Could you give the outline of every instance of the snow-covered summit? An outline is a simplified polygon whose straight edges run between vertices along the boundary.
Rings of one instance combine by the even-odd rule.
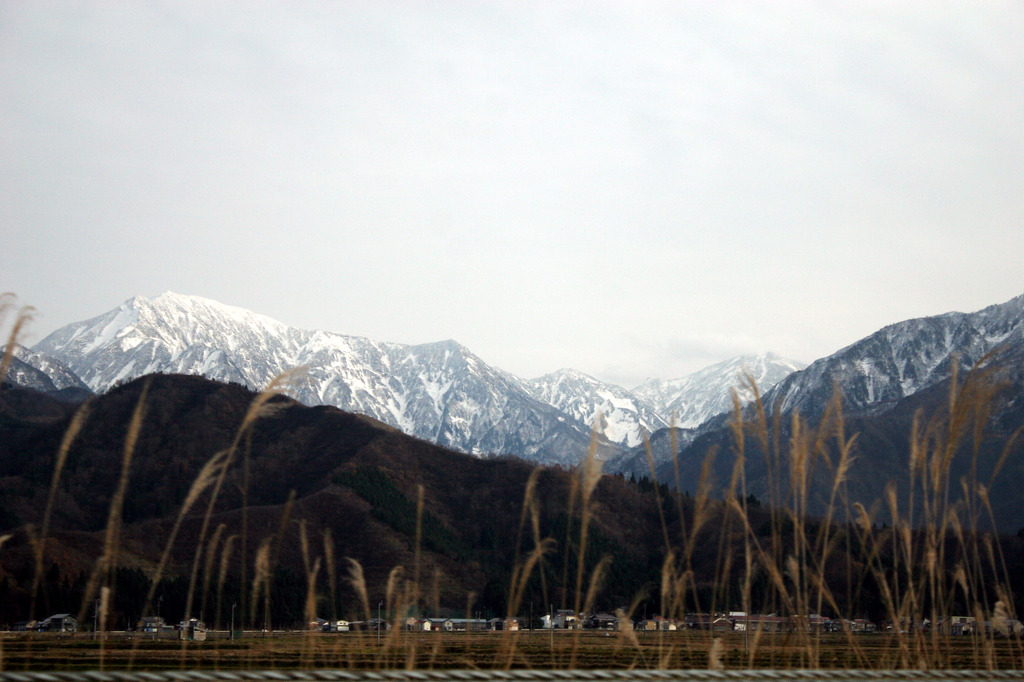
[[[844,410],[877,409],[949,378],[954,362],[960,372],[967,371],[988,354],[1002,347],[1020,348],[1024,343],[1024,294],[1001,304],[992,305],[973,313],[953,312],[935,316],[912,319],[886,326],[875,333],[815,362],[779,383],[765,398],[774,408],[786,412],[797,411],[806,416],[815,416],[821,413],[837,386],[842,391]]]
[[[12,364],[7,377],[15,384],[43,391],[59,391],[65,389],[88,391],[87,385],[68,367],[58,360],[45,354],[36,352],[19,344],[14,344],[11,348]],[[9,346],[3,346],[0,350],[0,356],[7,352]]]
[[[652,379],[635,388],[632,393],[653,406],[664,419],[670,421],[674,419],[674,425],[683,428],[695,428],[711,417],[733,409],[732,392],[736,391],[742,403],[754,398],[745,387],[747,378],[752,379],[762,394],[788,375],[804,367],[803,363],[781,357],[771,352],[758,355],[739,356],[710,366],[681,378],[669,380]]]
[[[204,375],[218,380],[238,382],[262,389],[283,368],[294,367],[294,343],[299,336],[284,325],[268,317],[207,299],[168,292],[152,299],[137,296],[105,314],[58,329],[36,345],[35,349],[62,359],[95,391],[102,391],[117,382],[157,371],[175,371]]]
[[[584,373],[570,369],[561,369],[528,382],[532,395],[539,400],[554,406],[591,428],[597,427],[610,441],[632,447],[641,444],[645,435],[667,425],[654,409],[628,391],[618,386],[602,382]]]
[[[508,453],[546,461],[572,461],[584,452],[590,435],[585,428],[559,410],[530,396],[521,380],[482,361],[462,345],[452,340],[416,345],[394,344],[318,330],[296,329],[265,316],[203,298],[166,293],[154,298],[136,297],[103,315],[58,329],[35,346],[36,350],[61,359],[95,391],[100,392],[121,381],[156,372],[195,374],[261,389],[286,369],[305,368],[294,397],[309,405],[327,404],[368,415],[424,439],[471,453]]]

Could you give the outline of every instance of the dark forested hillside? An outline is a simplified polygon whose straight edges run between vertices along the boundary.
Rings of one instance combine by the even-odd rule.
[[[514,458],[481,459],[441,448],[405,435],[377,421],[329,407],[305,407],[279,395],[269,400],[267,412],[241,434],[214,504],[204,541],[209,542],[220,523],[220,550],[233,535],[229,568],[240,577],[252,568],[260,543],[271,537],[279,543],[278,570],[301,577],[305,570],[301,547],[304,532],[311,556],[323,556],[327,536],[337,565],[320,570],[321,582],[333,581],[337,596],[333,608],[356,616],[360,605],[344,580],[348,556],[361,563],[371,596],[383,594],[389,573],[398,565],[414,571],[417,516],[421,534],[420,576],[443,608],[464,609],[471,591],[479,608],[502,614],[518,546],[522,554],[533,548],[532,530],[519,531],[525,486],[535,466]],[[120,477],[129,423],[144,394],[141,425],[128,468],[120,562],[152,574],[178,513],[206,461],[232,447],[255,394],[242,387],[192,376],[157,375],[123,385],[82,405],[88,415],[63,464],[52,514],[50,548],[57,573],[72,581],[93,568]],[[24,586],[30,547],[23,530],[26,524],[41,525],[58,450],[76,409],[28,390],[8,389],[0,397],[0,491],[0,532],[15,532],[0,556],[9,591]],[[600,483],[588,555],[596,563],[601,552],[616,556],[608,587],[609,606],[627,603],[651,578],[651,549],[660,536],[655,509],[646,497],[622,479],[605,477]],[[537,478],[534,498],[542,537],[561,538],[568,527],[571,471],[548,468]],[[201,535],[212,484],[189,514],[177,539],[167,576],[187,575]],[[538,579],[528,595],[538,604],[575,597],[560,585],[565,569],[560,559],[545,567],[544,596]]]
[[[770,612],[792,608],[791,586],[770,577],[792,558],[825,549],[814,571],[840,587],[822,606],[837,615],[884,617],[887,606],[879,597],[878,582],[900,574],[884,524],[827,523],[800,514],[809,505],[773,508],[752,475],[749,490],[716,501],[692,462],[682,462],[680,490],[643,478],[599,474],[588,460],[575,469],[538,467],[516,458],[476,458],[420,441],[372,419],[327,407],[305,407],[281,395],[258,395],[241,386],[181,375],[155,375],[128,382],[77,407],[25,389],[5,388],[0,397],[0,625],[53,611],[85,612],[99,585],[114,589],[111,623],[125,623],[159,607],[171,620],[197,613],[222,626],[232,604],[247,624],[293,625],[312,615],[363,619],[381,605],[392,612],[504,615],[546,612],[552,606],[591,611],[623,610],[681,616],[683,612],[749,608]],[[735,459],[735,443],[722,436],[712,473],[727,482]],[[1009,575],[1024,575],[1020,538],[1003,538]],[[890,432],[852,423],[867,446],[882,448]],[[34,562],[55,471],[57,476],[42,561]],[[828,493],[828,470],[812,474],[817,498]],[[950,571],[974,546],[967,542],[945,560]],[[756,471],[756,437],[746,438],[751,471]],[[61,460],[61,442],[81,426]],[[744,552],[758,559],[745,570]],[[114,501],[122,484],[125,492],[121,506]],[[106,548],[109,564],[97,563]],[[169,544],[166,566],[160,559]]]
[[[851,439],[854,464],[844,474],[842,492],[846,501],[877,509],[877,520],[892,523],[886,496],[887,485],[893,484],[903,505],[922,498],[909,495],[912,487],[920,487],[923,471],[911,472],[911,452],[933,453],[940,449],[949,454],[943,465],[943,477],[950,482],[952,499],[959,499],[965,486],[976,494],[978,483],[984,486],[992,511],[979,520],[984,528],[996,527],[1005,533],[1024,528],[1024,509],[1016,493],[1024,483],[1024,441],[1018,433],[1024,423],[1024,348],[995,355],[983,368],[958,374],[900,400],[857,410],[847,408],[843,393],[838,392],[840,411],[828,413],[823,405],[814,419],[805,422],[798,412],[757,414],[753,408],[745,409],[746,435],[744,449],[746,491],[766,501],[783,502],[791,497],[793,418],[800,418],[805,437],[817,439],[808,458],[810,487],[807,512],[822,516],[829,507],[838,456],[836,429],[841,427],[846,439]],[[736,441],[730,415],[723,415],[707,425],[700,436],[682,442],[677,459],[658,466],[657,478],[674,483],[678,467],[680,488],[695,491],[707,461],[710,489],[718,496],[729,485],[736,456]],[[767,426],[763,439],[757,436]]]

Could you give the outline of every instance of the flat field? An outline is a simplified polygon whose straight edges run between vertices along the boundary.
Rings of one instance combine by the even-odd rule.
[[[621,669],[630,668],[707,669],[714,659],[725,669],[761,668],[765,669],[812,668],[888,669],[916,667],[916,659],[894,634],[868,634],[851,637],[841,634],[826,634],[799,641],[791,634],[764,635],[756,642],[740,633],[658,632],[526,632],[438,633],[386,633],[378,640],[376,633],[253,633],[232,641],[223,633],[213,633],[207,642],[189,642],[115,633],[100,641],[91,635],[0,634],[0,671],[83,670],[351,669]],[[928,636],[916,646],[938,647],[946,669],[1013,669],[1022,661],[1020,640]]]

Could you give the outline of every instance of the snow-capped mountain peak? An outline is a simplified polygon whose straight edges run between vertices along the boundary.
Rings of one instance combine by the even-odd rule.
[[[935,316],[912,319],[890,325],[814,363],[779,383],[765,398],[776,408],[784,412],[797,411],[808,417],[820,415],[837,385],[842,390],[844,410],[877,409],[949,378],[955,361],[959,371],[965,372],[991,352],[1003,346],[1021,346],[1024,342],[1024,294],[1001,304],[993,305],[973,313],[953,312]]]
[[[24,377],[4,377],[4,379],[11,378],[14,384],[33,388],[44,391],[70,389],[88,391],[87,387],[75,373],[62,362],[44,354],[33,351],[19,344],[14,344],[11,348],[12,359],[18,361],[19,367],[12,366],[12,370],[17,369]],[[0,356],[7,352],[9,347],[5,346],[0,349]]]
[[[711,417],[732,409],[732,392],[736,391],[741,401],[745,402],[754,398],[745,387],[747,378],[752,379],[762,394],[791,373],[805,367],[802,363],[784,358],[773,353],[758,355],[740,356],[712,365],[692,374],[673,380],[649,380],[632,391],[635,395],[653,405],[658,412],[670,421],[674,419],[674,425],[683,428],[695,428]]]
[[[262,389],[280,373],[300,366],[306,368],[293,396],[309,405],[326,404],[368,415],[427,440],[472,453],[509,453],[546,461],[575,461],[585,450],[590,436],[586,429],[555,408],[532,397],[521,380],[482,361],[462,345],[452,340],[416,345],[394,344],[317,330],[295,329],[268,317],[203,298],[166,293],[152,299],[137,296],[106,314],[56,330],[36,345],[36,350],[64,360],[94,391],[104,391],[116,383],[154,372],[197,374]]]
[[[528,382],[532,395],[539,400],[554,406],[590,428],[596,428],[607,437],[609,441],[633,447],[643,442],[644,435],[667,425],[652,407],[621,387],[605,383],[579,371],[568,369],[561,369]]]

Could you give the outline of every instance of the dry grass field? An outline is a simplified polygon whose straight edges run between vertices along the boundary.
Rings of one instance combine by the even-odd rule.
[[[79,670],[211,670],[336,669],[359,670],[392,669],[563,669],[570,666],[582,669],[778,669],[800,668],[806,664],[803,645],[790,635],[764,636],[753,659],[749,655],[749,640],[741,633],[671,632],[614,633],[598,631],[541,631],[514,633],[401,633],[384,635],[379,643],[374,633],[323,634],[319,633],[254,634],[232,641],[223,633],[205,642],[183,642],[110,634],[102,643],[88,634],[61,637],[37,635],[3,635],[1,671]],[[878,668],[896,668],[900,656],[898,639],[890,634],[862,635],[852,647],[844,634],[827,634],[820,637],[820,669]],[[979,644],[970,637],[944,637],[942,645],[948,652],[945,669],[1015,669],[1018,643],[1004,639],[991,640],[991,660],[979,659]]]
[[[983,437],[1002,383],[997,367],[984,361],[962,378],[954,371],[943,408],[933,415],[916,413],[909,435],[910,452],[904,489],[892,483],[881,492],[880,510],[847,497],[848,473],[858,465],[857,434],[848,432],[839,393],[816,425],[793,415],[785,429],[778,414],[768,412],[752,379],[745,379],[755,402],[745,408],[735,397],[730,458],[733,472],[724,490],[715,489],[707,475],[714,453],[708,453],[694,496],[684,493],[677,473],[674,487],[659,488],[650,446],[646,449],[662,542],[660,571],[619,615],[625,624],[654,589],[658,611],[666,621],[679,622],[689,613],[773,613],[799,624],[792,633],[594,630],[457,633],[325,633],[257,634],[234,640],[216,636],[205,642],[179,642],[106,632],[122,553],[125,502],[132,462],[148,408],[150,380],[144,380],[125,433],[120,468],[102,534],[102,545],[82,592],[80,622],[94,609],[101,633],[59,637],[45,633],[0,635],[0,671],[32,670],[261,669],[763,669],[978,670],[1024,669],[1024,641],[1013,585],[1021,570],[997,533],[989,491],[1003,467],[1018,466],[1012,446],[1024,433],[1017,425],[988,471],[982,468]],[[285,374],[247,404],[229,446],[212,453],[190,485],[167,533],[153,539],[164,550],[154,555],[141,613],[153,613],[161,579],[171,574],[176,537],[191,534],[188,557],[177,560],[178,576],[188,586],[182,613],[200,613],[212,593],[219,605],[233,557],[239,556],[241,609],[248,623],[270,622],[274,568],[286,532],[297,528],[305,583],[304,617],[294,622],[314,622],[322,599],[343,583],[351,589],[357,613],[371,621],[374,603],[392,624],[441,600],[424,567],[424,546],[431,527],[422,483],[407,508],[409,561],[386,572],[384,595],[358,560],[336,554],[333,534],[311,535],[303,518],[290,524],[295,490],[277,519],[260,527],[249,519],[249,449],[256,424],[280,412],[276,398],[296,376]],[[510,617],[524,610],[531,585],[540,582],[545,605],[557,586],[563,607],[584,617],[598,611],[616,558],[609,553],[590,559],[600,538],[602,465],[593,442],[586,458],[566,478],[562,536],[545,526],[540,468],[529,473],[518,509],[519,523],[506,529],[515,544],[505,603]],[[53,510],[72,444],[90,414],[87,402],[70,422],[55,455],[51,483],[39,524],[26,531],[32,562],[26,574],[33,613],[44,585]],[[241,469],[240,532],[221,542],[226,526],[215,522],[216,501],[232,488],[232,469]],[[764,458],[774,477],[772,498],[757,503],[747,492],[745,462],[753,456]],[[850,605],[864,602],[868,586],[876,596],[877,625],[892,632],[860,634],[850,626]],[[842,632],[821,635],[809,626],[811,613],[842,617]],[[971,635],[949,636],[954,619],[968,618],[976,624]],[[814,517],[807,511],[815,494],[829,501],[824,516]],[[956,477],[951,463],[957,458],[969,460],[969,476]],[[0,534],[0,547],[14,536]],[[472,591],[464,613],[472,613]]]

